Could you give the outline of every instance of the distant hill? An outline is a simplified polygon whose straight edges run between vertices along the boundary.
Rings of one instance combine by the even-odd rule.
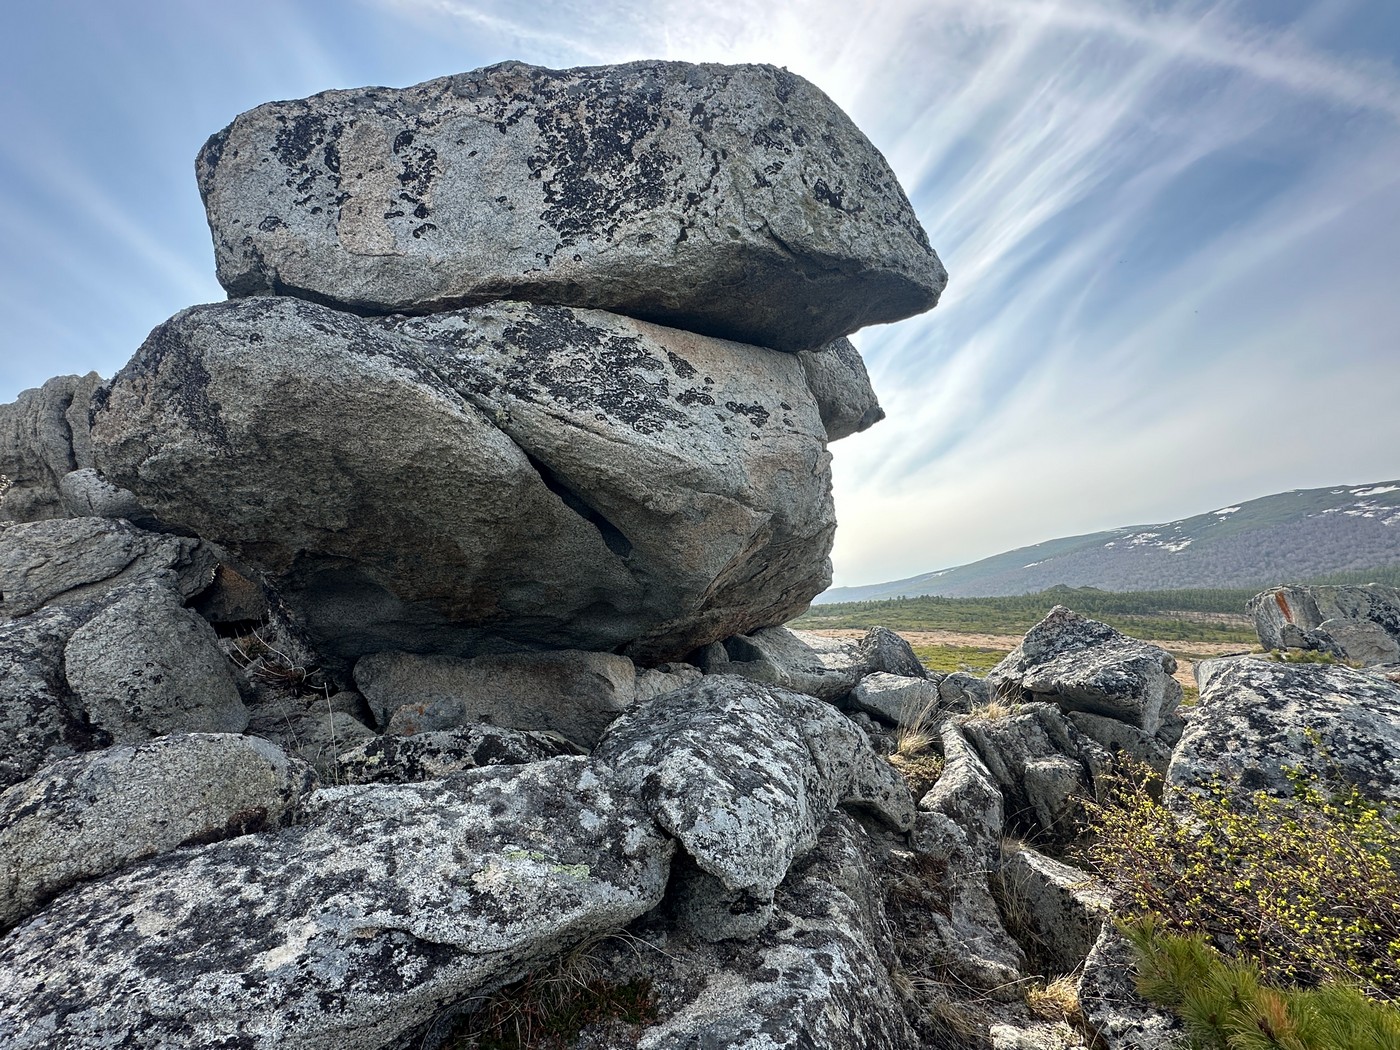
[[[1400,480],[1366,485],[1288,491],[1163,524],[1145,525],[1052,540],[960,566],[889,583],[830,589],[815,599],[814,605],[926,595],[973,597],[1027,594],[1056,586],[1093,587],[1113,591],[1252,587],[1400,565]]]

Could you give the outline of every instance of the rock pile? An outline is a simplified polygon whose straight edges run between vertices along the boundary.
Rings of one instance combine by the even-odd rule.
[[[849,331],[932,306],[945,277],[892,174],[874,149],[812,85],[774,68],[637,64],[560,72],[508,64],[399,91],[340,92],[257,108],[208,141],[197,164],[228,302],[189,309],[157,328],[116,378],[57,378],[0,411],[0,1045],[25,1050],[114,1047],[395,1050],[456,1046],[497,995],[528,1000],[530,982],[631,991],[647,1008],[598,1019],[568,1037],[573,1048],[1086,1048],[1092,1032],[1031,1016],[1022,992],[1029,981],[1079,973],[1084,1009],[1108,1050],[1167,1046],[1172,1022],[1134,999],[1103,891],[1051,855],[1075,835],[1084,801],[1127,755],[1181,782],[1218,773],[1264,778],[1307,724],[1376,798],[1396,798],[1398,688],[1361,671],[1241,661],[1204,665],[1201,704],[1187,726],[1170,654],[1058,607],[988,676],[929,674],[901,637],[880,627],[849,643],[780,626],[826,585],[833,524],[826,445],[882,417]],[[576,952],[601,979],[567,977]],[[914,772],[912,740],[936,752]]]

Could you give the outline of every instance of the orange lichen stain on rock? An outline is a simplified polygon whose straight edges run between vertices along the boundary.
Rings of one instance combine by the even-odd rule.
[[[1282,612],[1287,622],[1293,623],[1294,619],[1292,615],[1291,610],[1283,592],[1280,591],[1275,593],[1275,601]]]

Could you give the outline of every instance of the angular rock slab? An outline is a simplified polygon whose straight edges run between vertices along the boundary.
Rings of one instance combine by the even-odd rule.
[[[932,308],[947,279],[888,164],[842,112],[806,80],[773,67],[650,62],[557,71],[510,62],[405,88],[332,91],[295,101],[270,103],[243,114],[205,144],[196,165],[213,238],[219,279],[231,295],[291,294],[364,312],[430,312],[506,298],[611,310],[684,329],[786,350],[809,350],[872,323],[893,321]]]
[[[571,753],[567,742],[551,734],[518,731],[483,725],[452,730],[434,731],[405,736],[386,734],[341,752],[336,757],[337,770],[342,783],[406,783],[440,779],[473,768],[531,763]]]
[[[64,673],[64,652],[69,640],[87,618],[76,609],[46,609],[14,621],[0,621],[0,787],[7,787],[31,776],[46,763],[113,743],[109,733],[94,728],[68,686]]]
[[[673,847],[641,809],[611,788],[579,757],[475,772],[451,780],[417,785],[374,785],[322,791],[310,825],[179,852],[72,890],[0,942],[0,1043],[14,1050],[111,1046],[333,1050],[376,1050],[424,1026],[446,1005],[519,976],[523,969],[597,932],[621,927],[660,901]]]
[[[849,340],[840,339],[816,350],[803,352],[799,356],[810,388],[817,402],[829,443],[865,430],[886,417],[871,384],[863,359]]]
[[[94,516],[8,525],[0,524],[0,617],[23,616],[47,605],[86,601],[121,586],[136,583],[164,583],[187,599],[211,585],[218,559],[200,540],[148,532],[124,522]]]
[[[1295,767],[1328,779],[1338,774],[1373,800],[1400,804],[1400,686],[1348,667],[1283,662],[1245,657],[1202,661],[1194,666],[1201,698],[1175,751],[1166,775],[1169,786],[1198,787],[1217,777],[1239,790],[1290,791],[1284,767]]]
[[[872,627],[860,641],[829,637],[779,626],[725,639],[722,647],[711,647],[702,655],[705,672],[737,675],[832,702],[840,701],[868,674],[879,672],[918,678],[926,677],[926,672],[906,641],[884,627]]]
[[[158,328],[113,383],[92,429],[99,469],[167,520],[217,542],[267,574],[325,657],[344,659],[390,649],[471,655],[515,649],[568,648],[620,651],[647,663],[675,658],[716,639],[790,618],[827,585],[834,519],[822,425],[796,357],[665,329],[608,314],[507,303],[428,318],[367,320],[295,299],[257,298],[192,308]]]
[[[1172,676],[1176,669],[1176,659],[1162,648],[1124,636],[1108,625],[1089,619],[1058,605],[1027,633],[1021,644],[1004,658],[986,677],[990,688],[1016,700],[1053,702],[1065,711],[1081,711],[1119,719],[1154,735],[1182,700],[1182,689]]]
[[[1105,923],[1086,962],[1077,990],[1081,1008],[1107,1050],[1188,1050],[1192,1045],[1180,1020],[1142,998],[1135,989],[1135,955],[1130,944],[1113,923]]]
[[[613,724],[591,757],[637,794],[663,828],[675,836],[701,869],[716,877],[729,890],[769,901],[794,859],[812,848],[827,821],[839,805],[867,807],[901,831],[913,825],[914,807],[902,777],[872,750],[864,732],[829,706],[806,696],[728,676],[708,676],[699,683],[640,704]]]
[[[115,747],[54,762],[32,779],[0,793],[0,927],[12,925],[64,888],[192,841],[205,842],[286,824],[316,780],[309,767],[288,757],[268,741],[234,735],[192,734],[167,736],[137,747]]]
[[[1005,899],[1016,902],[1008,908],[1018,921],[1018,933],[1028,935],[1038,950],[1039,960],[1055,975],[1066,975],[1078,972],[1094,948],[1104,923],[1111,920],[1112,899],[1106,887],[1097,884],[1088,873],[1042,854],[1025,844],[1008,841],[1004,846],[1000,876]]]
[[[1265,649],[1301,648],[1319,650],[1366,665],[1400,662],[1400,589],[1374,584],[1364,586],[1284,586],[1255,595],[1248,604],[1261,643]]]

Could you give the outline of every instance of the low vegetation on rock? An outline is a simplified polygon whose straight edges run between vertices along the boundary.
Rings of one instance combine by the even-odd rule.
[[[1152,770],[1131,766],[1107,781],[1104,797],[1092,805],[1092,839],[1085,853],[1089,866],[1114,889],[1119,917],[1138,954],[1142,993],[1179,1013],[1199,1046],[1249,1050],[1256,1047],[1345,1050],[1393,1046],[1400,1023],[1400,830],[1393,812],[1367,799],[1355,785],[1328,783],[1316,775],[1290,770],[1292,791],[1284,797],[1262,790],[1243,795],[1220,782],[1199,790],[1164,785]]]

